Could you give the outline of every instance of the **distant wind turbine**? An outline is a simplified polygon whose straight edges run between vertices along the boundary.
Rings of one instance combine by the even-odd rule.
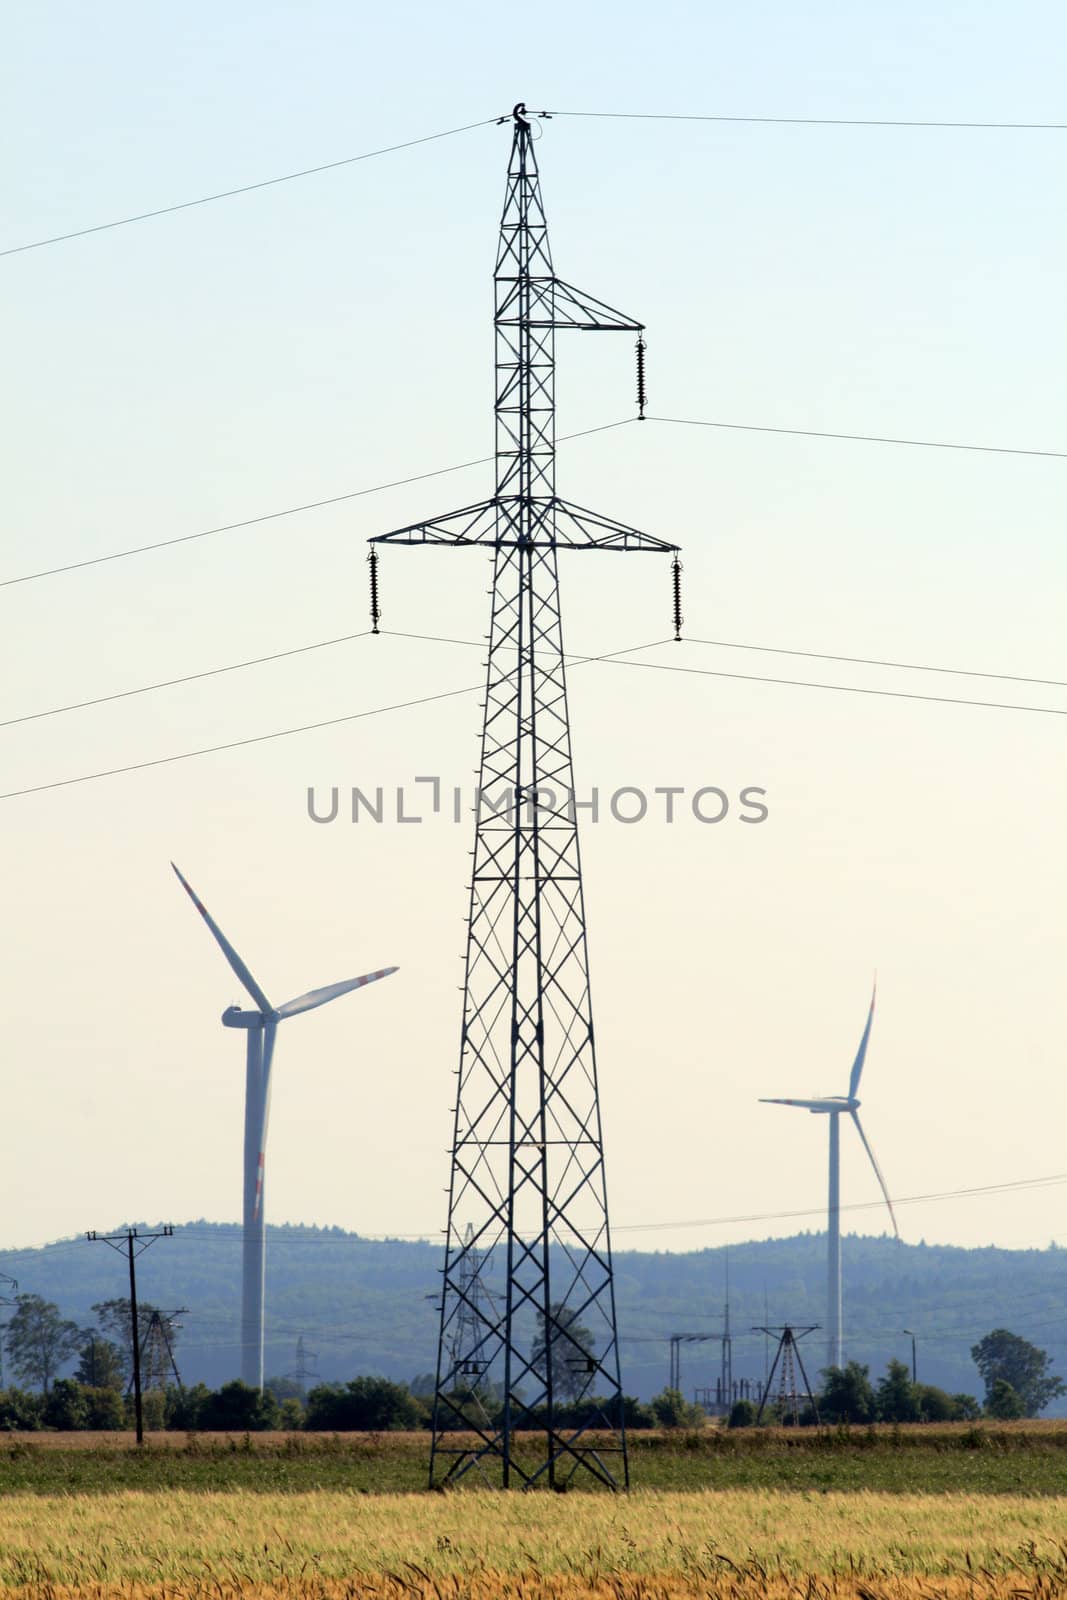
[[[264,1300],[266,1235],[264,1213],[265,1156],[270,1106],[271,1072],[277,1026],[281,1020],[315,1009],[349,992],[386,977],[399,970],[391,967],[311,991],[275,1008],[173,861],[171,867],[206,923],[230,967],[256,1006],[248,1012],[233,1004],[222,1015],[223,1026],[247,1031],[244,1163],[242,1294],[242,1379],[262,1391],[264,1381]]]
[[[781,1104],[806,1109],[811,1113],[829,1115],[828,1279],[827,1340],[828,1365],[838,1367],[842,1365],[842,1287],[840,1221],[840,1118],[845,1112],[851,1116],[879,1183],[889,1211],[896,1238],[900,1237],[891,1199],[883,1176],[858,1116],[860,1101],[856,1097],[865,1062],[874,1015],[876,992],[875,982],[866,1024],[851,1071],[847,1096],[824,1097],[815,1099],[761,1099],[761,1103]]]

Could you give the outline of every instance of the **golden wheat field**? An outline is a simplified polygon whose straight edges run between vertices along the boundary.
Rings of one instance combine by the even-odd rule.
[[[613,1600],[681,1600],[685,1597],[854,1597],[858,1600],[1067,1596],[1067,1498],[857,1493],[786,1494],[760,1491],[638,1492],[617,1500],[595,1495],[523,1496],[486,1491],[461,1495],[370,1495],[328,1491],[294,1494],[126,1491],[105,1496],[13,1494],[0,1499],[0,1582],[13,1600],[119,1600],[210,1600],[335,1600],[367,1594],[423,1600]]]

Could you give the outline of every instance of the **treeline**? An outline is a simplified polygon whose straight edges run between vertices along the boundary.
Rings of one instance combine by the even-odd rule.
[[[920,1378],[951,1393],[980,1389],[970,1355],[971,1346],[1010,1311],[1019,1334],[1046,1342],[1060,1370],[1067,1371],[1067,1325],[1060,1314],[1067,1294],[1067,1249],[1001,1250],[903,1244],[889,1238],[847,1237],[843,1240],[847,1351],[880,1375],[891,1358],[907,1359],[906,1326],[918,1335]],[[333,1380],[371,1372],[404,1382],[436,1358],[438,1317],[426,1294],[438,1281],[442,1258],[439,1246],[417,1241],[363,1239],[341,1229],[268,1227],[267,1371],[295,1370],[297,1333],[319,1354],[318,1375]],[[241,1229],[194,1220],[144,1258],[138,1274],[145,1298],[165,1307],[188,1306],[178,1363],[183,1379],[216,1388],[241,1370],[239,1295]],[[614,1259],[624,1388],[647,1402],[668,1380],[670,1330],[719,1327],[725,1286],[725,1248],[680,1253],[618,1250]],[[734,1374],[757,1386],[764,1372],[764,1336],[750,1330],[757,1323],[813,1324],[825,1320],[826,1235],[814,1233],[729,1246],[729,1270]],[[87,1246],[3,1252],[0,1267],[86,1328],[94,1318],[92,1308],[121,1288],[112,1253]],[[713,1385],[719,1373],[718,1345],[686,1346],[682,1389],[691,1400],[695,1387]],[[1067,1415],[1061,1399],[1050,1406],[1050,1414]],[[566,1269],[565,1258],[555,1256],[553,1275]]]
[[[372,1432],[429,1430],[432,1420],[432,1399],[404,1384],[377,1377],[360,1377],[345,1383],[323,1383],[311,1388],[305,1396],[293,1393],[290,1379],[270,1380],[262,1393],[237,1379],[211,1391],[203,1383],[187,1388],[172,1384],[143,1393],[143,1419],[147,1431],[259,1432],[263,1431]],[[116,1387],[88,1385],[67,1377],[53,1380],[47,1392],[11,1388],[0,1391],[0,1431],[108,1431],[133,1428],[133,1399]],[[624,1399],[625,1426],[634,1429],[704,1425],[706,1414],[668,1389],[647,1405],[629,1396]],[[574,1428],[603,1413],[605,1401],[587,1400],[556,1409],[557,1426]],[[487,1410],[475,1395],[460,1396],[487,1419],[495,1419],[499,1404],[493,1397]],[[528,1425],[534,1429],[542,1424],[535,1411]]]

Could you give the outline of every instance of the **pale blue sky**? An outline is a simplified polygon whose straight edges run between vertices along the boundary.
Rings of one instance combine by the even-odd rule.
[[[767,787],[772,815],[762,828],[603,824],[586,832],[587,894],[612,1208],[618,1227],[821,1204],[825,1129],[755,1097],[843,1090],[877,965],[881,996],[864,1089],[866,1125],[894,1193],[904,1196],[1063,1171],[1064,721],[590,665],[572,674],[579,782]],[[307,784],[397,784],[423,772],[465,783],[476,760],[477,695],[251,749],[4,803],[6,1150],[0,1173],[0,1244],[29,1243],[132,1216],[234,1218],[239,1207],[241,1049],[217,1022],[235,987],[168,870],[172,854],[273,995],[396,961],[400,977],[292,1024],[278,1047],[267,1216],[405,1233],[441,1226],[457,1028],[467,828],[315,828],[304,816]],[[4,259],[6,575],[72,561],[468,460],[491,449],[491,273],[509,132],[491,127],[188,212]],[[507,112],[517,97],[551,109],[1064,122],[1065,13],[1055,4],[559,6],[191,5],[53,4],[9,11],[1,98],[6,199],[0,248]],[[557,117],[538,146],[557,271],[648,323],[650,410],[660,415],[1064,450],[1064,133],[614,122]],[[649,425],[562,446],[561,492],[684,545],[686,622],[693,636],[1064,679],[1064,462]],[[366,537],[489,492],[487,467],[0,593],[7,718],[363,628]],[[8,790],[476,683],[478,650],[387,638],[0,732]],[[667,633],[668,573],[656,562],[599,558],[565,566],[566,638],[582,653],[646,642]],[[389,551],[382,563],[385,626],[477,640],[485,630],[484,563],[471,554]],[[1063,1188],[1033,1195],[902,1207],[906,1237],[1017,1245],[1067,1236]],[[689,644],[650,653],[650,661],[1064,706],[1064,691],[804,663]],[[608,423],[632,413],[631,341],[560,338],[560,431]],[[618,1237],[673,1248],[789,1229],[774,1222]],[[875,1181],[845,1140],[844,1200],[874,1200]]]

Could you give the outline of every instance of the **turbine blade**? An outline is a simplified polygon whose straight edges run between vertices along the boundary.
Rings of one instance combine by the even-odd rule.
[[[878,1180],[892,1220],[895,1236],[899,1240],[900,1236],[893,1206],[883,1175],[862,1127],[857,1111],[851,1110],[851,1115]]]
[[[211,916],[175,863],[171,862],[172,868],[195,906],[200,913],[222,951],[229,965],[247,992],[253,999],[261,1011],[270,1012],[272,1008],[269,1001],[245,964]]]
[[[759,1103],[781,1104],[804,1109],[814,1112],[839,1112],[846,1108],[846,1102],[836,1098],[827,1097],[816,1099],[777,1098],[765,1098],[761,1097]]]
[[[319,1007],[342,995],[386,977],[396,972],[399,968],[391,967],[311,991],[282,1005],[275,1014],[278,1019],[284,1019]]]
[[[850,1100],[855,1098],[864,1066],[872,1026],[876,996],[876,979],[875,981],[867,1020],[850,1076],[848,1096]]]
[[[261,1116],[258,1143],[258,1156],[254,1210],[255,1221],[259,1219],[262,1204],[265,1173],[265,1159],[271,1100],[271,1070],[277,1027],[277,1022],[272,1019],[266,1022],[263,1029],[263,1039],[261,1077]]]

